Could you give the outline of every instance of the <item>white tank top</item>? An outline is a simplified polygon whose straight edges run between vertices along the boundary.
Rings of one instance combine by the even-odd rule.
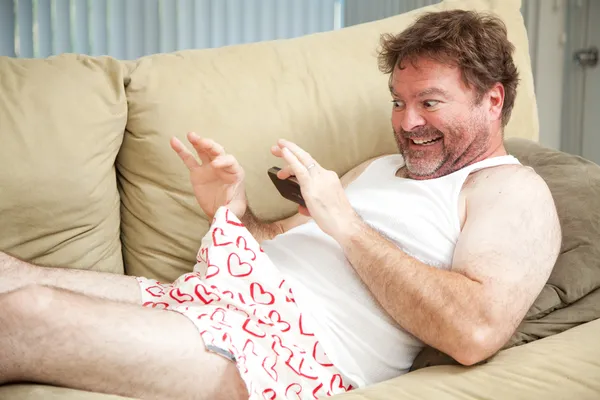
[[[330,359],[356,388],[393,378],[407,372],[416,356],[423,346],[422,342],[404,330],[382,309],[350,265],[338,243],[320,229],[313,220],[261,244],[265,252],[282,272],[293,291],[297,305],[305,315],[313,320],[317,336]],[[458,209],[459,193],[468,175],[475,170],[503,164],[520,164],[514,156],[503,156],[487,159],[440,178],[420,181],[396,177],[396,171],[405,164],[401,155],[391,155],[374,160],[367,168],[345,191],[353,207],[365,222],[385,235],[406,253],[429,265],[443,269],[450,269],[456,243],[460,233]]]

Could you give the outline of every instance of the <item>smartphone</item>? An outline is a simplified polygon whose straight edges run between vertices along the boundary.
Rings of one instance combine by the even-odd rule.
[[[291,176],[286,179],[279,179],[276,173],[282,169],[278,167],[273,167],[268,170],[268,174],[273,183],[279,192],[283,197],[300,205],[307,207],[302,196],[300,186],[295,176]]]

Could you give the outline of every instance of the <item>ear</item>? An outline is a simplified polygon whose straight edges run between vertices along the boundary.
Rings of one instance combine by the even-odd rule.
[[[489,90],[487,95],[489,100],[489,109],[490,117],[494,120],[500,120],[502,117],[502,111],[504,99],[505,94],[503,85],[501,83],[497,83]]]

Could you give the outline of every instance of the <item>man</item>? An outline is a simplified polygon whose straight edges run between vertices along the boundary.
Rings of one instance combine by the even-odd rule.
[[[213,141],[188,134],[202,164],[176,138],[170,143],[189,169],[193,190],[203,211],[215,220],[197,256],[206,276],[192,272],[169,286],[139,278],[33,266],[6,255],[0,255],[0,383],[24,380],[138,397],[234,399],[324,396],[404,374],[425,342],[468,366],[492,356],[508,340],[546,282],[559,252],[561,232],[551,194],[541,177],[506,153],[502,135],[514,102],[518,79],[504,25],[497,19],[463,10],[426,14],[401,34],[383,38],[379,67],[390,75],[393,127],[400,154],[367,161],[339,179],[295,144],[281,139],[270,151],[287,162],[279,177],[297,176],[306,204],[296,216],[268,225],[257,220],[248,208],[244,190],[244,171],[234,157]],[[236,255],[235,267],[248,270],[233,273],[228,259],[218,253],[220,245],[252,251],[254,264]],[[255,345],[235,322],[254,323],[255,338],[268,338],[272,346]],[[257,304],[274,304],[277,287],[266,288],[270,278],[276,286],[281,276],[281,309],[261,309]],[[289,322],[300,314],[299,334]],[[262,246],[254,248],[246,228]],[[253,270],[257,279],[242,287]],[[278,386],[264,387],[269,375]],[[210,286],[211,275],[223,278]],[[170,307],[177,313],[153,309]],[[272,297],[258,301],[255,294]],[[296,382],[292,371],[305,380]]]

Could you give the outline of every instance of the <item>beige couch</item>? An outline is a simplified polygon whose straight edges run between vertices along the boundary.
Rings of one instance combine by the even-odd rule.
[[[103,57],[64,55],[44,60],[0,59],[0,249],[38,264],[146,276],[169,282],[193,267],[197,247],[209,224],[197,205],[189,188],[187,172],[168,145],[171,134],[183,139],[188,130],[216,139],[240,160],[247,171],[248,200],[261,218],[274,219],[290,215],[296,208],[278,195],[265,173],[269,167],[280,164],[267,150],[280,137],[291,139],[310,151],[324,166],[341,174],[372,156],[396,152],[389,121],[390,108],[387,78],[377,70],[376,50],[380,33],[402,31],[421,10],[350,28],[289,40],[149,56],[129,63]],[[559,266],[511,342],[486,364],[472,367],[439,366],[430,349],[419,357],[420,369],[384,383],[342,395],[339,399],[575,399],[600,398],[600,323],[597,319],[600,306],[600,268],[594,240],[599,239],[600,203],[600,173],[598,167],[584,160],[537,146],[538,122],[525,27],[516,0],[451,0],[426,9],[469,8],[493,11],[505,20],[516,51],[515,58],[521,77],[515,109],[505,132],[510,151],[547,178],[559,205],[565,236]],[[0,399],[107,399],[116,397],[41,385],[23,384],[0,386]]]

